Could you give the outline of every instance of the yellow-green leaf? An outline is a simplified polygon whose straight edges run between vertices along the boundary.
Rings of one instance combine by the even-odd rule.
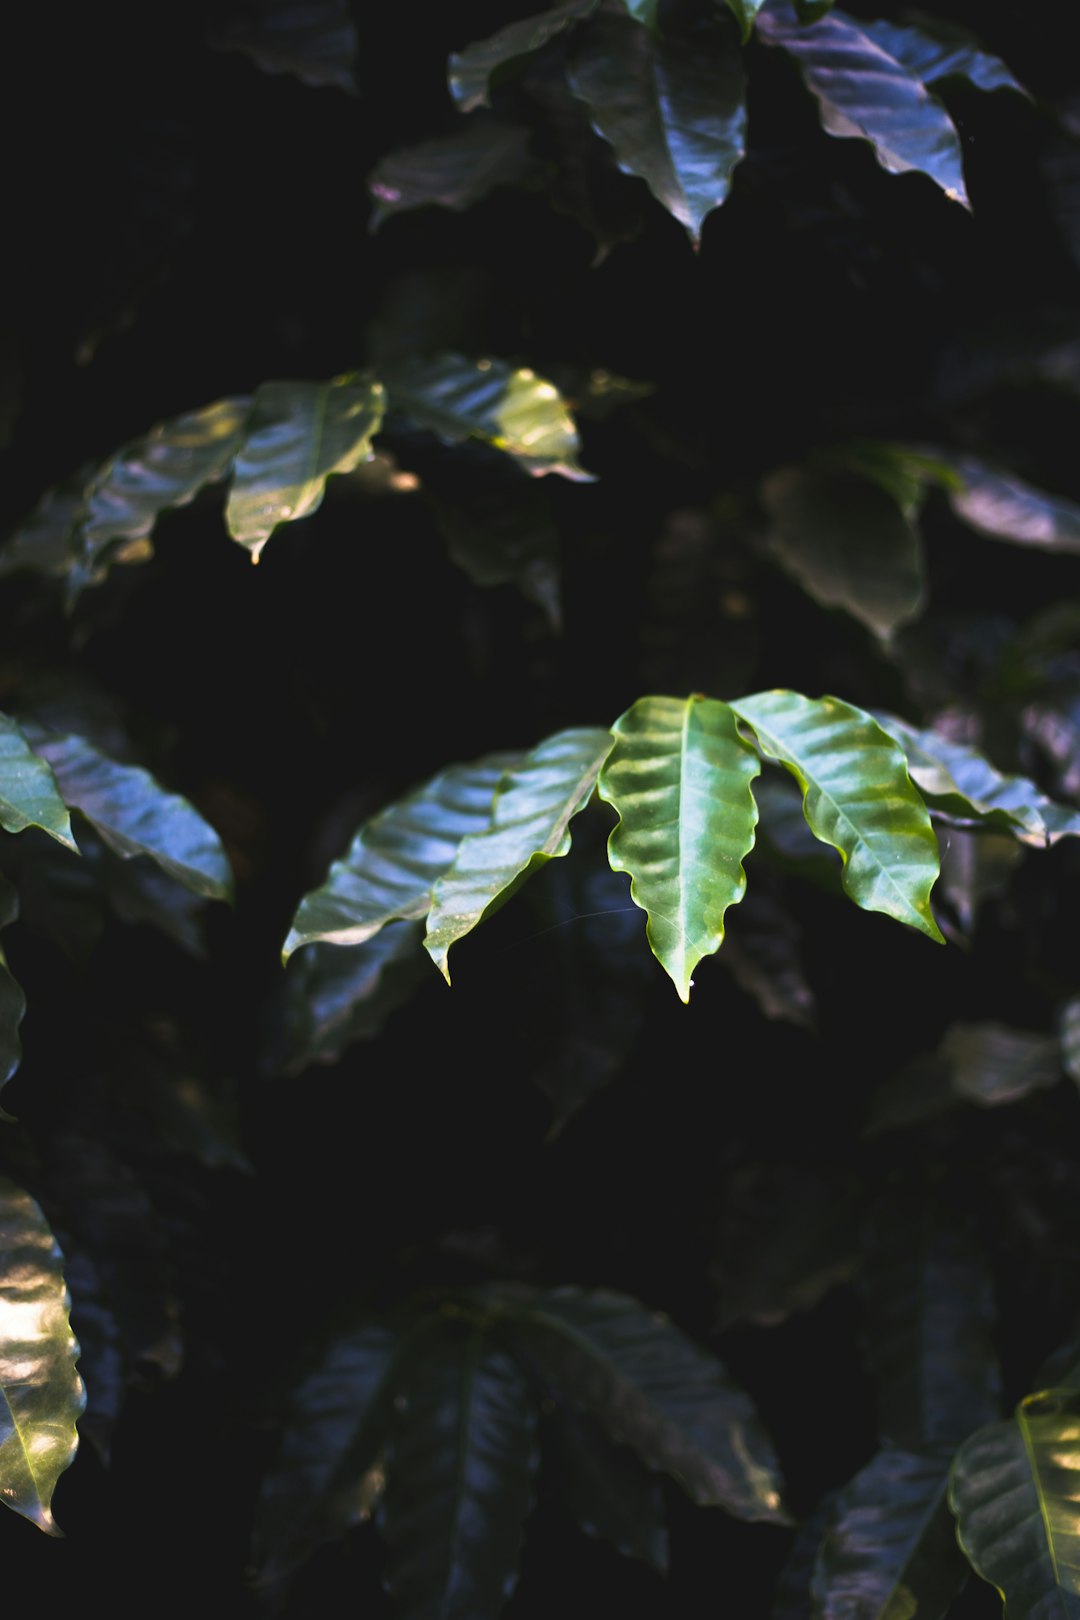
[[[39,827],[59,842],[77,853],[78,847],[72,834],[68,812],[51,766],[31,746],[19,725],[6,714],[0,713],[0,824],[7,832],[16,833],[33,826]]]

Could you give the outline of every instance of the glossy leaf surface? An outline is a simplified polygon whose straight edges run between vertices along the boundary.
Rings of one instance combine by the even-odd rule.
[[[31,746],[21,727],[6,714],[0,713],[0,826],[10,833],[17,833],[29,827],[39,827],[60,843],[77,852],[66,805],[50,763]]]
[[[918,531],[899,503],[875,482],[842,471],[804,466],[782,469],[770,475],[762,485],[761,498],[771,520],[769,547],[776,557],[818,603],[845,610],[885,640],[920,612],[924,592],[922,544]]]
[[[66,801],[89,820],[109,848],[124,859],[144,854],[188,890],[209,899],[228,899],[232,891],[232,874],[218,835],[186,799],[163,789],[147,770],[113,761],[80,736],[55,737],[35,731],[36,746],[52,768]]]
[[[1069,554],[1080,553],[1080,505],[1064,497],[1053,495],[1033,487],[1014,474],[970,457],[957,459],[955,466],[962,480],[961,486],[948,490],[948,498],[954,512],[970,527],[987,536],[1014,544]]]
[[[885,1449],[837,1495],[813,1576],[814,1612],[819,1620],[926,1620],[943,1620],[968,1571],[958,1547],[947,1499],[948,1457]]]
[[[389,216],[429,204],[456,210],[465,210],[497,186],[519,184],[536,171],[537,165],[529,151],[529,131],[522,127],[487,120],[448,136],[397,150],[383,157],[368,177],[367,188],[376,205],[371,228],[375,229]]]
[[[561,33],[589,16],[596,8],[597,0],[567,0],[567,2],[540,14],[511,23],[486,40],[477,42],[450,56],[448,74],[449,89],[461,112],[469,112],[479,107],[489,105],[492,85],[500,71],[520,58],[540,49]]]
[[[355,94],[353,65],[359,41],[347,0],[272,0],[222,26],[211,39],[216,48],[241,51],[266,72],[293,74],[312,87],[332,87]]]
[[[345,856],[332,865],[324,884],[303,898],[282,952],[285,959],[301,946],[316,941],[357,946],[377,933],[387,922],[422,918],[429,909],[433,887],[452,862],[462,838],[488,825],[495,791],[505,770],[521,761],[518,754],[491,755],[471,765],[455,765],[438,774],[416,792],[377,815],[359,830]]]
[[[728,32],[715,28],[700,38],[657,37],[625,17],[613,13],[600,16],[576,45],[570,59],[569,84],[586,106],[595,129],[611,146],[620,169],[643,179],[658,201],[685,227],[696,244],[706,215],[726,200],[733,170],[745,154],[746,124],[743,71],[737,44]]]
[[[386,400],[382,385],[370,376],[351,373],[324,383],[301,381],[263,383],[256,392],[242,445],[238,453],[225,515],[230,535],[257,557],[278,523],[304,518],[321,506],[328,476],[351,471],[371,455],[371,439],[381,425]]]
[[[642,697],[614,724],[615,744],[599,776],[599,794],[616,809],[620,822],[608,838],[611,868],[631,874],[631,898],[647,913],[649,946],[673,980],[682,999],[687,1002],[696,963],[718,949],[724,937],[724,912],[742,898],[746,883],[742,862],[754,845],[757,810],[750,784],[761,768],[754,752],[742,739],[729,706],[706,698]]]
[[[719,1505],[740,1519],[783,1521],[775,1457],[747,1395],[729,1380],[723,1364],[683,1335],[669,1319],[620,1294],[565,1288],[543,1292],[522,1290],[516,1300],[504,1289],[502,1309],[522,1353],[573,1405],[597,1418],[612,1439],[633,1449],[648,1468],[669,1473],[698,1505]]]
[[[903,65],[881,48],[857,22],[834,10],[810,27],[800,27],[789,0],[770,0],[757,20],[757,33],[767,44],[781,46],[793,56],[806,84],[818,102],[822,126],[830,135],[868,140],[880,165],[892,174],[916,169],[934,181],[950,199],[968,206],[959,137],[945,109]]]
[[[21,1059],[21,1044],[19,1036],[19,1027],[25,1012],[26,1003],[25,996],[10,970],[3,947],[0,942],[0,1093],[17,1070]],[[19,909],[17,893],[7,879],[0,875],[0,932],[17,919]],[[0,1121],[9,1118],[0,1106]]]
[[[80,1351],[68,1323],[69,1302],[58,1245],[38,1205],[27,1193],[6,1178],[0,1176],[0,1501],[51,1535],[61,1534],[50,1508],[58,1477],[72,1462],[78,1443],[76,1424],[85,1404],[85,1393],[75,1365]]]
[[[1026,91],[1000,59],[979,47],[976,41],[961,30],[923,20],[918,24],[898,24],[877,18],[869,21],[860,20],[857,25],[871,39],[898,62],[915,78],[927,85],[948,77],[962,77],[984,92],[1007,87],[1026,96]]]
[[[1039,1620],[1080,1615],[1080,1517],[1076,1506],[1080,1493],[1080,1392],[1074,1389],[1051,1389],[1030,1395],[1020,1402],[1012,1421],[983,1428],[966,1441],[955,1458],[950,1475],[950,1503],[956,1518],[959,1543],[978,1574],[1001,1591],[1010,1620]]]
[[[467,1337],[442,1339],[433,1343],[396,1406],[387,1464],[388,1480],[382,1524],[389,1551],[386,1584],[406,1620],[496,1620],[516,1582],[525,1519],[531,1507],[534,1476],[538,1462],[536,1406],[520,1369],[478,1330]]]
[[[570,478],[589,479],[575,461],[580,446],[574,423],[556,387],[527,368],[514,369],[501,360],[473,360],[452,353],[431,358],[404,361],[382,368],[392,406],[451,444],[473,436],[509,454],[525,471],[538,475],[557,471]]]
[[[909,778],[903,753],[869,714],[834,698],[811,699],[797,693],[775,690],[736,700],[730,707],[751,726],[763,753],[785,765],[803,789],[805,817],[816,837],[838,849],[844,861],[843,886],[848,896],[865,909],[882,912],[943,943],[928,900],[939,869],[936,839],[925,807]]]
[[[542,742],[504,776],[494,798],[490,825],[463,838],[447,871],[435,883],[424,946],[449,983],[447,959],[450,946],[477,925],[488,911],[511,895],[539,865],[568,853],[571,844],[570,821],[589,802],[602,764],[614,745],[610,730],[579,728],[560,732]]]

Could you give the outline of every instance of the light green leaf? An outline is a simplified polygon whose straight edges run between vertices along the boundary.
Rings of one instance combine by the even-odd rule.
[[[264,0],[261,5],[215,31],[210,41],[217,49],[242,51],[267,73],[290,73],[313,87],[333,87],[355,95],[354,63],[359,41],[347,0]]]
[[[72,834],[68,812],[50,764],[32,748],[20,726],[6,714],[0,713],[0,826],[14,834],[32,826],[41,828],[56,840],[77,853],[78,847]]]
[[[1051,1389],[1031,1394],[1019,1403],[1013,1421],[984,1427],[966,1441],[955,1458],[950,1477],[950,1504],[956,1517],[959,1543],[978,1574],[1000,1591],[1010,1620],[1065,1620],[1080,1615],[1080,1421],[1080,1390]]]
[[[922,608],[924,568],[920,535],[910,516],[878,482],[839,467],[805,465],[776,470],[763,483],[760,496],[772,522],[768,545],[782,565],[820,604],[846,610],[886,641]]]
[[[536,1406],[520,1369],[478,1329],[467,1337],[442,1339],[414,1367],[414,1379],[403,1383],[400,1404],[396,1403],[387,1466],[388,1479],[382,1522],[389,1553],[386,1583],[404,1620],[497,1620],[516,1581],[525,1520],[530,1510],[538,1458]]]
[[[596,8],[598,0],[567,0],[567,2],[540,14],[511,23],[486,40],[469,45],[462,52],[450,54],[448,68],[449,89],[460,111],[465,113],[489,104],[492,86],[502,70],[520,58],[539,50],[562,32],[588,17]]]
[[[539,867],[552,858],[567,855],[571,844],[570,821],[589,801],[601,766],[614,745],[611,731],[581,728],[560,732],[542,742],[502,779],[494,800],[490,825],[462,839],[447,871],[435,882],[424,945],[449,984],[448,954],[450,947],[514,892]]]
[[[527,368],[514,369],[506,361],[491,359],[472,360],[453,353],[401,362],[382,368],[392,407],[451,444],[473,436],[507,453],[526,471],[537,476],[556,471],[572,479],[588,481],[591,477],[576,462],[580,442],[572,419],[556,387]]]
[[[345,856],[333,864],[324,883],[302,899],[283,949],[283,960],[303,945],[320,940],[337,945],[358,945],[375,935],[387,922],[423,918],[430,907],[433,885],[452,863],[461,839],[489,824],[495,791],[505,771],[520,762],[522,754],[505,753],[487,756],[474,764],[449,766],[411,795],[384,810],[359,829]]]
[[[835,11],[808,27],[801,27],[790,0],[770,0],[757,18],[757,32],[766,44],[780,46],[792,55],[806,84],[818,102],[822,126],[830,135],[868,140],[880,165],[892,174],[916,169],[934,180],[949,198],[968,207],[959,137],[946,110],[907,69],[869,36],[860,23]]]
[[[17,1070],[21,1059],[21,1044],[19,1036],[19,1027],[25,1012],[25,996],[10,970],[3,949],[0,944],[0,1093]],[[19,909],[17,893],[10,883],[0,874],[0,932],[17,919]],[[0,1120],[10,1121],[11,1117],[0,1106]]]
[[[738,24],[743,44],[747,43],[752,35],[755,19],[765,0],[727,0],[727,4],[735,17]]]
[[[243,443],[237,454],[225,516],[230,535],[257,557],[278,523],[305,518],[322,504],[327,476],[351,471],[371,456],[371,438],[380,428],[385,407],[384,387],[369,374],[349,373],[325,383],[298,381],[263,383],[256,392]]]
[[[866,35],[897,61],[915,78],[927,85],[948,77],[962,77],[984,92],[1006,87],[1024,95],[1028,94],[1000,59],[982,49],[970,34],[950,23],[922,15],[918,24],[901,25],[883,19],[861,20],[856,24]]]
[[[517,1350],[573,1405],[597,1419],[615,1442],[630,1446],[649,1469],[669,1473],[697,1505],[719,1505],[740,1519],[786,1522],[780,1499],[775,1455],[747,1395],[730,1380],[722,1363],[682,1334],[668,1318],[619,1293],[568,1288],[540,1290],[502,1286],[486,1291],[486,1298],[496,1305]]]
[[[394,151],[382,158],[368,177],[367,189],[377,205],[370,224],[374,231],[391,215],[430,204],[457,210],[465,210],[497,186],[517,184],[534,174],[539,166],[529,151],[529,130],[492,120],[476,122],[453,134]]]
[[[620,822],[608,838],[611,868],[631,874],[631,898],[648,914],[648,939],[652,950],[673,980],[683,1001],[688,1001],[696,963],[719,948],[724,936],[724,912],[742,898],[746,883],[742,862],[754,845],[757,810],[750,784],[761,768],[754,752],[740,737],[731,708],[720,702],[696,696],[687,699],[642,697],[614,724],[615,744],[599,776],[599,794],[616,809]]]
[[[924,804],[909,778],[902,750],[867,712],[831,697],[815,700],[790,691],[774,690],[733,701],[731,708],[752,727],[763,754],[782,763],[794,775],[803,792],[805,817],[816,837],[839,850],[844,862],[842,882],[846,894],[864,909],[882,912],[944,944],[930,908],[929,895],[939,870],[937,842]]]
[[[973,818],[1010,831],[1024,842],[1035,845],[1051,843],[1068,834],[1080,835],[1080,811],[1054,803],[1028,778],[1002,774],[974,748],[953,742],[935,731],[916,729],[894,715],[878,711],[874,718],[899,743],[907,759],[910,776],[931,807],[962,818]]]
[[[1007,470],[994,467],[973,457],[961,457],[952,462],[961,482],[948,490],[948,499],[953,510],[968,526],[987,536],[1015,544],[1067,554],[1080,554],[1080,505],[1063,497],[1049,494],[1034,487]]]
[[[746,152],[746,112],[741,54],[729,30],[716,27],[696,36],[658,38],[626,17],[613,13],[600,15],[572,51],[568,72],[570,87],[586,105],[595,130],[611,144],[619,169],[642,178],[660,203],[686,228],[694,244],[698,243],[704,218],[727,199],[733,171]]]
[[[148,856],[168,875],[193,892],[209,899],[229,899],[232,892],[232,873],[218,835],[186,799],[163,789],[150,773],[138,767],[117,763],[80,736],[54,736],[34,728],[32,734],[40,754],[51,766],[66,802],[87,818],[109,848],[124,859],[140,855]]]
[[[958,1548],[947,1500],[948,1457],[887,1450],[881,1452],[836,1496],[814,1573],[813,1590],[815,1620],[916,1620],[943,1620],[968,1571]]]
[[[25,1191],[0,1176],[0,1501],[55,1537],[61,1534],[50,1508],[57,1480],[73,1459],[79,1441],[75,1424],[85,1405],[85,1390],[75,1368],[80,1349],[71,1331],[68,1316],[70,1301],[64,1282],[60,1249],[39,1207]]]

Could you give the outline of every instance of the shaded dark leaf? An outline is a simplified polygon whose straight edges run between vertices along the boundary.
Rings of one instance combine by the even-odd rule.
[[[999,58],[981,48],[972,35],[948,21],[920,14],[917,23],[897,24],[883,19],[859,20],[856,26],[884,51],[898,62],[915,78],[927,85],[948,77],[962,77],[984,92],[1007,87],[1027,97],[1027,92]]]
[[[334,87],[355,94],[354,66],[359,42],[347,0],[239,0],[230,19],[211,33],[211,43],[219,49],[241,51],[266,72],[294,74],[309,85]]]
[[[470,45],[460,52],[451,55],[448,67],[448,81],[451,94],[462,113],[489,105],[492,86],[503,72],[522,58],[540,49],[561,33],[589,16],[596,8],[598,0],[567,0],[548,11],[511,23],[489,38]]]
[[[1036,489],[1012,473],[972,457],[960,457],[953,463],[963,482],[961,486],[948,489],[948,499],[955,513],[970,527],[992,538],[1045,550],[1075,554],[1080,552],[1080,504]]]
[[[559,1498],[583,1532],[613,1545],[621,1554],[641,1560],[663,1575],[668,1571],[668,1534],[663,1493],[659,1482],[629,1449],[611,1443],[596,1420],[562,1411],[553,1421],[544,1438],[544,1468],[553,1468]]]
[[[536,175],[539,166],[529,150],[529,132],[526,128],[481,119],[459,132],[393,152],[382,158],[368,177],[367,188],[376,204],[370,227],[377,229],[389,216],[429,204],[463,211],[498,186],[521,184]]]
[[[18,1069],[22,1053],[19,1029],[26,1007],[25,995],[10,970],[2,944],[0,944],[0,1093]],[[19,911],[17,892],[7,880],[0,874],[0,932],[17,919]],[[0,1120],[6,1120],[10,1117],[0,1107]]]
[[[283,1050],[273,1066],[287,1076],[295,1076],[311,1063],[333,1063],[352,1042],[370,1039],[381,1031],[390,1013],[410,999],[420,983],[431,979],[430,963],[422,948],[422,927],[418,921],[392,922],[366,942],[349,947],[317,944],[289,963],[285,976]]]
[[[561,564],[560,536],[544,488],[514,472],[511,478],[497,476],[492,469],[485,476],[460,485],[424,489],[447,543],[450,557],[476,584],[485,587],[511,583],[543,609],[553,630],[561,629],[562,617],[560,590]]]
[[[814,995],[804,973],[800,950],[801,932],[791,915],[778,901],[756,887],[747,893],[729,925],[721,960],[741,989],[752,996],[767,1019],[782,1019],[808,1029],[816,1027]]]

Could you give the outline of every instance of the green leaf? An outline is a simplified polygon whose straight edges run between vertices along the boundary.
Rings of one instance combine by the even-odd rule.
[[[392,407],[451,444],[473,436],[507,453],[526,471],[537,476],[556,471],[572,479],[587,481],[592,477],[577,464],[578,435],[565,404],[555,386],[527,368],[514,369],[503,360],[472,360],[456,354],[443,354],[432,358],[401,361],[382,368]]]
[[[210,38],[217,49],[242,51],[267,73],[290,73],[313,87],[333,87],[355,95],[356,89],[353,66],[358,48],[358,37],[347,0],[270,0],[270,4],[263,2],[255,10],[224,24]]]
[[[1080,1491],[1080,1390],[1050,1389],[1029,1395],[1019,1403],[1013,1421],[985,1427],[969,1438],[957,1454],[951,1470],[949,1494],[960,1545],[978,1574],[999,1589],[1010,1620],[1044,1620],[1080,1616],[1080,1534],[1076,1506]]]
[[[94,475],[94,467],[91,462],[59,486],[46,492],[30,514],[0,550],[0,578],[25,570],[66,579],[75,564],[74,539],[77,525],[84,514],[86,490]]]
[[[474,477],[447,478],[441,487],[429,478],[423,492],[448,543],[449,556],[475,583],[483,587],[513,583],[525,597],[542,608],[554,632],[563,628],[560,588],[560,535],[544,485],[522,475],[514,465],[502,463],[508,477],[497,476],[487,460]],[[455,471],[465,472],[463,456],[457,454]]]
[[[462,1338],[443,1337],[416,1366],[413,1381],[404,1383],[395,1411],[387,1465],[388,1479],[382,1526],[389,1549],[386,1583],[404,1620],[497,1620],[516,1582],[524,1521],[529,1513],[538,1458],[536,1408],[527,1384],[514,1362],[478,1330]]]
[[[596,8],[598,0],[567,0],[567,2],[543,13],[511,23],[486,40],[472,44],[449,57],[448,78],[450,93],[463,114],[489,104],[492,86],[502,71],[520,58],[540,49],[561,33],[589,16]]]
[[[765,0],[727,0],[727,4],[735,17],[739,27],[742,43],[746,44],[752,35],[755,19]]]
[[[956,515],[970,527],[989,537],[1019,545],[1068,554],[1080,554],[1080,505],[1065,498],[1046,493],[1028,484],[1014,474],[972,457],[960,457],[953,464],[962,482],[948,491],[949,502]]]
[[[740,1519],[786,1522],[778,1487],[776,1458],[747,1395],[730,1381],[722,1363],[683,1335],[666,1317],[619,1293],[563,1288],[545,1291],[503,1287],[489,1291],[521,1354],[573,1405],[597,1419],[615,1442],[631,1447],[649,1469],[669,1473],[698,1506],[718,1505]]]
[[[805,25],[818,20],[831,10],[835,0],[794,0],[796,14],[800,23]]]
[[[659,202],[686,228],[694,244],[698,243],[704,218],[727,199],[733,170],[746,153],[746,113],[741,55],[729,31],[716,28],[685,38],[667,37],[661,40],[626,17],[602,13],[572,50],[568,72],[570,87],[587,106],[594,128],[611,146],[620,169],[643,179]]]
[[[830,696],[815,700],[794,692],[776,690],[733,701],[731,708],[752,727],[763,754],[782,763],[797,780],[803,793],[805,817],[816,837],[839,850],[844,863],[842,882],[846,894],[864,909],[882,912],[944,944],[930,908],[929,895],[939,869],[936,839],[924,803],[910,781],[902,751],[869,714]]]
[[[186,799],[163,789],[150,773],[138,767],[116,763],[79,735],[53,736],[34,728],[35,747],[52,768],[65,800],[84,815],[112,851],[126,860],[139,855],[149,856],[163,872],[194,893],[209,899],[230,899],[232,892],[232,872],[218,835]]]
[[[941,874],[939,888],[940,897],[953,914],[955,925],[945,926],[947,919],[943,917],[943,928],[950,940],[964,942],[973,935],[981,909],[987,901],[1000,898],[1006,891],[1013,872],[1024,857],[1024,846],[1007,834],[953,826],[944,830],[940,838]]]
[[[907,759],[909,774],[931,808],[1006,829],[1028,844],[1053,843],[1062,836],[1080,834],[1080,812],[1053,802],[1028,778],[1002,774],[974,748],[953,742],[935,731],[916,729],[894,715],[878,711],[874,718],[901,746]]]
[[[494,754],[470,765],[455,765],[444,770],[411,795],[384,810],[358,830],[345,856],[331,866],[325,883],[302,899],[283,949],[283,960],[303,945],[321,940],[337,945],[360,945],[391,921],[424,918],[430,906],[433,887],[452,862],[462,838],[488,825],[494,794],[504,772],[522,759],[522,754]]]
[[[742,898],[746,883],[742,862],[754,845],[757,810],[750,784],[761,768],[754,752],[740,737],[731,708],[721,702],[695,696],[688,699],[642,697],[614,724],[615,744],[599,776],[599,795],[614,807],[620,819],[609,838],[609,859],[613,870],[630,873],[632,899],[647,913],[649,946],[673,980],[682,1000],[687,1002],[696,963],[718,949],[724,938],[724,912]]]
[[[26,1009],[25,995],[10,971],[5,954],[0,944],[0,1093],[17,1070],[21,1059],[21,1046],[18,1030]],[[17,919],[19,910],[17,893],[10,883],[0,874],[0,932]],[[0,1120],[9,1121],[11,1117],[0,1106]]]
[[[925,16],[917,24],[900,25],[883,19],[860,20],[854,25],[925,85],[950,77],[962,77],[981,90],[1012,89],[1027,97],[1028,93],[999,58],[981,49],[975,39],[964,30],[942,20]]]
[[[793,56],[806,85],[818,102],[822,126],[830,135],[868,140],[880,165],[892,174],[917,169],[935,182],[949,198],[968,207],[959,137],[945,109],[906,68],[871,38],[861,24],[834,11],[808,28],[801,28],[789,0],[770,0],[757,19],[757,32],[766,44],[782,47]]]
[[[520,764],[507,771],[494,797],[490,825],[463,838],[450,865],[434,885],[424,946],[449,983],[448,954],[450,947],[509,897],[540,866],[569,852],[571,841],[569,823],[590,799],[601,767],[614,745],[611,731],[580,728],[559,732],[535,747]]]
[[[151,554],[150,537],[159,516],[167,510],[189,505],[205,485],[224,479],[241,444],[252,403],[248,398],[227,398],[160,424],[107,460],[86,487],[82,514],[72,541],[76,558],[69,585],[72,593],[102,580],[112,563],[145,561]]]
[[[658,13],[660,0],[623,0],[627,14],[648,28],[655,30],[658,25]]]
[[[481,120],[454,134],[396,150],[382,158],[368,177],[367,189],[377,205],[370,224],[374,231],[391,215],[430,204],[463,211],[499,185],[516,185],[536,174],[539,165],[529,152],[530,132],[523,127]]]
[[[942,1620],[968,1574],[958,1547],[947,1499],[948,1456],[923,1455],[886,1449],[854,1477],[835,1499],[813,1578],[814,1612],[818,1620],[926,1620]]]
[[[851,1280],[860,1265],[858,1231],[864,1198],[861,1189],[852,1177],[809,1167],[761,1163],[742,1166],[728,1180],[714,1238],[715,1257],[709,1267],[709,1278],[718,1298],[716,1325],[720,1333],[739,1325],[774,1326],[817,1305],[832,1289]]]
[[[60,843],[78,853],[78,847],[72,834],[68,813],[50,763],[32,748],[20,726],[6,714],[0,713],[0,825],[8,832],[17,833],[33,826],[41,828]]]
[[[250,550],[255,560],[278,523],[304,518],[321,506],[328,475],[349,472],[371,456],[371,439],[381,425],[386,400],[382,385],[369,374],[349,373],[323,383],[300,381],[262,383],[256,392],[242,446],[238,451],[225,516],[230,535]]]
[[[1026,1098],[1033,1090],[1046,1089],[1058,1083],[1062,1073],[1060,1048],[1056,1037],[1017,1029],[992,1021],[977,1023],[955,1023],[946,1033],[940,1049],[950,1068],[952,1089],[957,1096],[985,1107],[1001,1106]]]
[[[0,1176],[0,1501],[54,1537],[61,1534],[50,1508],[57,1480],[73,1459],[78,1443],[76,1422],[84,1408],[85,1392],[75,1367],[80,1350],[71,1331],[68,1316],[70,1302],[64,1282],[60,1249],[39,1207],[24,1190]]]
[[[285,1048],[276,1067],[287,1076],[296,1075],[310,1064],[334,1062],[351,1043],[372,1038],[381,1031],[390,1013],[409,1000],[421,981],[429,978],[429,963],[421,948],[422,928],[417,921],[391,923],[359,946],[316,945],[291,962],[285,980]]]
[[[847,611],[887,642],[901,626],[919,615],[924,599],[924,568],[920,533],[896,499],[877,483],[841,468],[806,465],[774,471],[761,485],[761,498],[771,521],[768,546],[783,566],[818,603]]]
[[[336,1539],[367,1516],[365,1480],[385,1443],[403,1336],[383,1322],[371,1322],[337,1332],[324,1347],[316,1364],[303,1375],[290,1394],[277,1451],[265,1475],[254,1511],[253,1548],[260,1586],[270,1586],[285,1579],[321,1544]]]
[[[668,1536],[663,1495],[659,1479],[647,1471],[630,1449],[612,1444],[596,1420],[561,1410],[544,1440],[544,1467],[554,1466],[559,1499],[585,1534],[607,1542],[625,1556],[637,1558],[664,1576],[668,1568]]]

